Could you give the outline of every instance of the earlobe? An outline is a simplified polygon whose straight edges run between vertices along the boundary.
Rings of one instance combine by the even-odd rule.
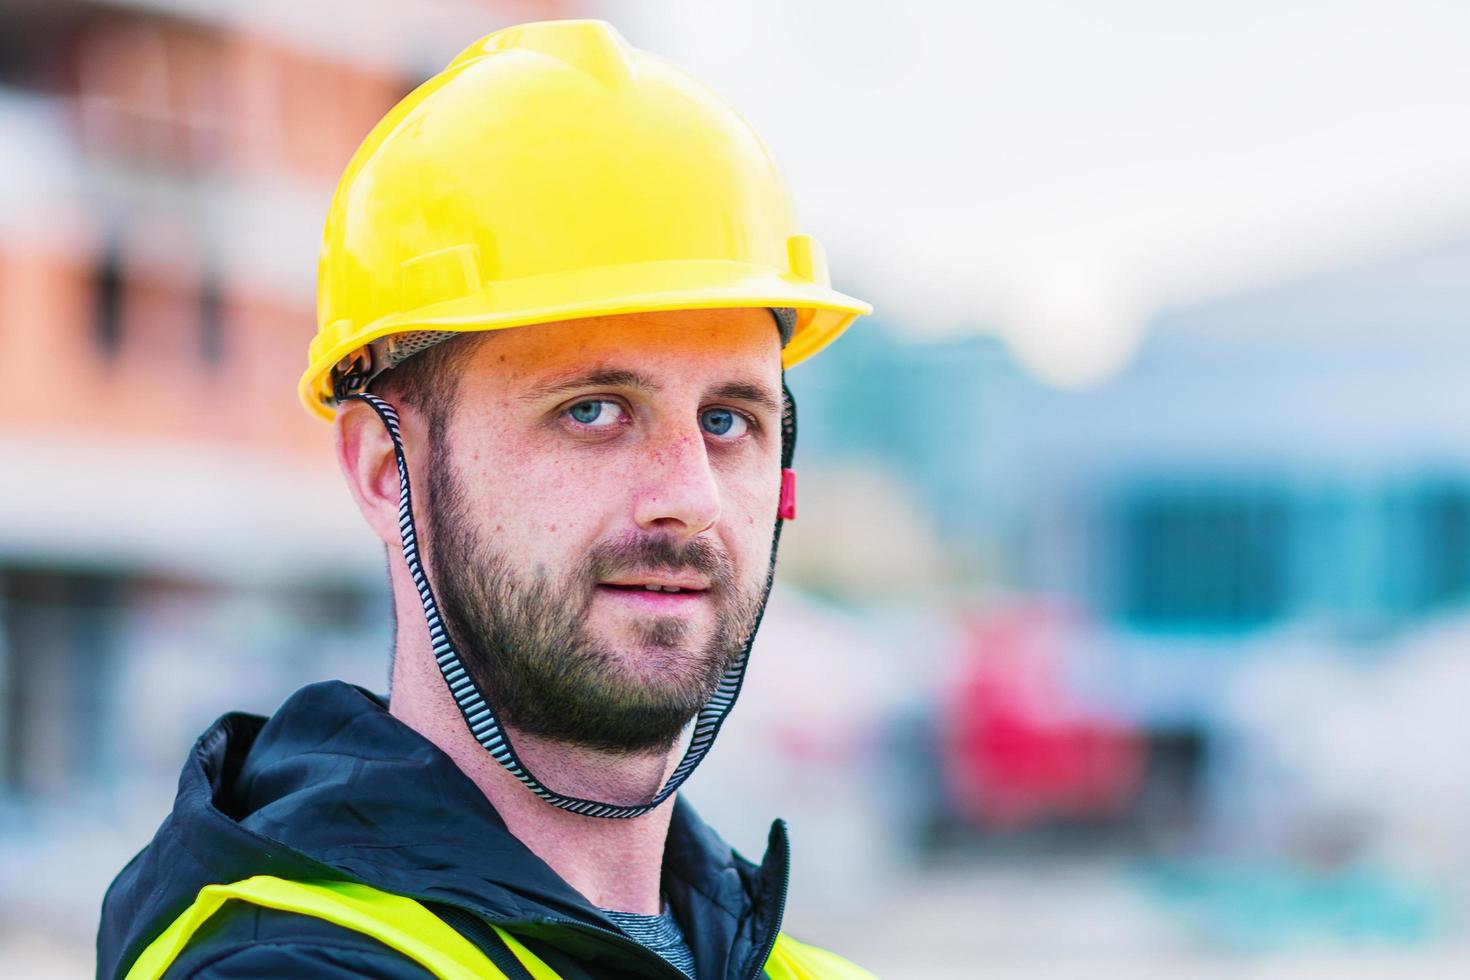
[[[392,442],[386,430],[371,408],[359,401],[347,401],[339,407],[334,422],[334,448],[345,481],[364,518],[377,536],[390,548],[398,544],[397,520],[399,491],[396,458]]]

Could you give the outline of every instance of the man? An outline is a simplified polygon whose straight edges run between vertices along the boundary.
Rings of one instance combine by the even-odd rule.
[[[675,794],[708,749],[737,694],[771,581],[782,518],[793,516],[795,418],[782,370],[827,344],[868,306],[830,289],[819,246],[796,230],[780,178],[757,136],[706,89],[660,60],[630,48],[608,24],[583,21],[525,25],[485,37],[388,113],[347,167],[327,221],[320,271],[319,328],[300,390],[309,410],[334,421],[337,458],[361,513],[389,550],[396,630],[390,701],[337,682],[298,691],[271,719],[228,714],[201,738],[184,770],[174,813],[108,892],[99,937],[99,977],[131,976],[860,977],[863,970],[779,933],[789,856],[779,820],[761,866],[735,855]]]

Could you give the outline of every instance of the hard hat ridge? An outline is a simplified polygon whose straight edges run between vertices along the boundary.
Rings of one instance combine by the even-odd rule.
[[[556,58],[569,67],[609,87],[629,85],[636,79],[638,70],[634,50],[609,22],[592,19],[535,22],[506,28],[482,38],[461,51],[446,68],[446,72],[461,68],[469,63],[492,54],[515,50]]]

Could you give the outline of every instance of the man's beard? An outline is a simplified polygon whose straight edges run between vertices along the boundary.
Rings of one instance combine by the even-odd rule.
[[[739,589],[729,557],[701,537],[680,545],[668,536],[634,534],[595,545],[558,580],[542,568],[528,578],[518,573],[499,551],[485,542],[467,512],[451,458],[437,452],[431,468],[428,516],[431,536],[428,558],[443,620],[466,668],[506,726],[521,733],[563,743],[623,754],[670,750],[694,715],[712,697],[726,669],[745,651],[766,599],[770,581],[756,591]],[[600,583],[627,571],[693,572],[710,584],[701,601],[714,603],[715,629],[698,649],[688,647],[689,624],[677,617],[652,617],[634,624],[631,649],[621,650],[597,639],[585,624]]]

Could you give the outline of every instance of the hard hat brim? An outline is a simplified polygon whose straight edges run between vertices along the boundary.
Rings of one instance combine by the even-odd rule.
[[[871,313],[870,304],[799,276],[735,261],[680,260],[575,270],[495,282],[469,295],[386,316],[367,326],[345,324],[334,333],[341,338],[336,344],[322,344],[327,335],[320,333],[311,346],[308,367],[297,388],[307,410],[328,421],[335,416],[330,373],[337,363],[377,338],[410,331],[477,332],[599,316],[658,311],[756,307],[789,307],[797,309],[797,325],[781,359],[787,369],[820,351],[839,336],[857,317]]]

